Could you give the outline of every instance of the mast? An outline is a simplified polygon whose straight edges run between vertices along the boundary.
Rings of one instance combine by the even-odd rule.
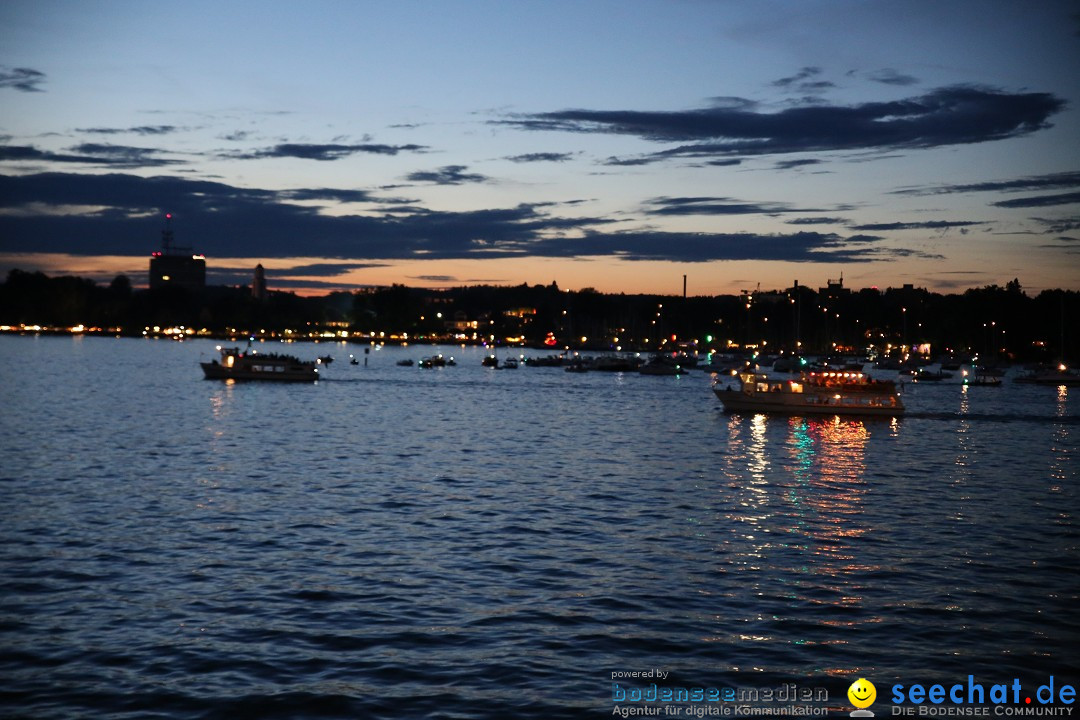
[[[166,213],[166,221],[164,229],[162,231],[162,239],[163,255],[170,255],[172,251],[173,232],[171,228],[172,213]]]

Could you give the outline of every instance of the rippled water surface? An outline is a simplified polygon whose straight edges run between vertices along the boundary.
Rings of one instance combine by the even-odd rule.
[[[680,378],[565,372],[557,368],[485,369],[478,349],[441,348],[461,365],[432,371],[395,366],[395,359],[431,354],[433,348],[373,349],[365,367],[343,361],[358,346],[294,345],[288,350],[309,358],[329,352],[339,360],[314,384],[223,383],[203,380],[197,362],[212,356],[214,343],[90,338],[0,337],[0,500],[0,714],[6,717],[97,717],[530,718],[611,716],[613,672],[664,669],[672,686],[824,686],[838,712],[854,677],[872,678],[881,697],[889,684],[979,679],[1043,683],[1048,675],[1080,681],[1080,530],[1077,523],[1080,392],[1044,387],[963,388],[951,383],[907,387],[908,416],[898,420],[799,419],[724,414],[700,371]]]

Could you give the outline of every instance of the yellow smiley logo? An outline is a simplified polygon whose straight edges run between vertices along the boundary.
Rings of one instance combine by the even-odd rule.
[[[876,698],[876,688],[872,683],[863,678],[858,678],[849,688],[847,693],[850,703],[860,709],[865,708],[873,704]]]

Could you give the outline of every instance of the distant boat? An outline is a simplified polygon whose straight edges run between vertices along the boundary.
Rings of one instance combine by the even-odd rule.
[[[666,376],[674,376],[686,373],[688,370],[676,362],[675,359],[666,357],[660,353],[652,357],[649,361],[639,367],[638,372],[643,375]]]
[[[1016,378],[1013,382],[1032,384],[1075,387],[1080,385],[1080,374],[1062,364],[1056,368],[1048,369],[1034,370],[1022,376]]]
[[[319,379],[318,365],[324,360],[303,361],[294,356],[275,353],[263,354],[248,350],[243,352],[238,348],[218,348],[222,358],[200,363],[206,379],[244,380],[299,381],[314,381]]]
[[[722,355],[714,354],[709,359],[707,363],[698,365],[699,369],[712,373],[719,373],[727,375],[733,375],[748,368],[748,364],[745,359]]]
[[[620,372],[630,372],[638,369],[641,364],[640,359],[635,356],[612,353],[598,356],[592,359],[591,369],[599,371]]]
[[[962,370],[963,378],[963,385],[968,386],[975,386],[998,387],[1002,385],[1003,379],[1001,371],[989,368],[973,367],[971,371],[966,369]]]
[[[951,373],[940,371],[931,371],[925,368],[922,368],[913,373],[913,382],[935,382],[951,378],[953,377]]]
[[[509,357],[504,360],[498,367],[501,369],[518,369],[518,362],[516,358]]]
[[[498,358],[493,354],[484,357],[481,362],[482,366],[487,367],[497,368],[499,364]]]
[[[740,387],[737,391],[728,386],[725,390],[714,384],[713,390],[728,412],[773,413],[791,415],[814,414],[840,415],[899,416],[906,410],[893,382],[873,380],[859,372],[812,372],[802,374],[799,379],[780,379],[753,372],[744,372],[739,375]]]
[[[564,369],[566,372],[579,373],[588,372],[592,367],[592,362],[590,358],[587,358],[578,356],[571,359],[566,364]]]
[[[396,362],[396,365],[406,367],[410,367],[414,365],[414,361],[411,359],[403,359]]]
[[[525,364],[531,367],[562,367],[565,363],[565,357],[561,355],[548,355],[543,357],[527,358],[524,360]]]
[[[431,368],[457,365],[453,357],[447,358],[440,354],[432,356],[426,357],[420,360],[419,367],[424,368]]]
[[[804,358],[796,356],[782,356],[775,361],[772,366],[773,371],[779,373],[797,373],[806,369],[808,364]]]

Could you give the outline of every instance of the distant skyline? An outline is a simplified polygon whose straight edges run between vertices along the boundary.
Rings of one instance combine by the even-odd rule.
[[[875,0],[756,2],[593,0],[530,2],[186,2],[15,0],[0,4],[0,273],[16,268],[108,280],[123,272],[142,285],[169,211],[177,242],[206,255],[209,284],[246,284],[258,262],[266,267],[268,287],[310,294],[370,285],[444,286],[557,282],[566,289],[679,294],[686,274],[690,295],[733,294],[756,287],[821,286],[842,274],[848,287],[914,285],[945,293],[1019,278],[1025,289],[1080,288],[1080,10],[1073,0],[1026,3],[991,0],[885,2]]]

